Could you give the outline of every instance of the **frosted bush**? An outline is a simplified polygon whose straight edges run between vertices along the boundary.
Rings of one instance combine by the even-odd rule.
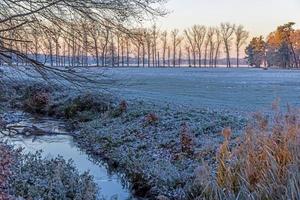
[[[60,157],[49,159],[43,159],[40,152],[23,155],[19,157],[14,167],[14,172],[10,179],[11,194],[17,197],[21,197],[27,199],[73,199],[96,199],[97,189],[96,185],[93,181],[93,177],[87,173],[79,174],[79,173],[74,166],[71,160],[67,161]]]

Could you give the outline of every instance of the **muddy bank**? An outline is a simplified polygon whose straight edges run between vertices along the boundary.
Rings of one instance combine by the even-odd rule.
[[[159,106],[148,103],[136,101],[122,101],[108,94],[98,93],[87,94],[80,92],[72,92],[58,87],[54,89],[40,84],[32,83],[13,87],[18,89],[8,91],[15,94],[5,97],[10,100],[5,103],[13,107],[23,109],[29,112],[65,119],[75,131],[74,138],[79,147],[92,155],[94,159],[107,162],[110,167],[124,174],[131,184],[131,189],[136,196],[152,199],[160,198],[179,199],[187,199],[190,188],[193,184],[197,167],[204,161],[213,167],[215,163],[215,156],[217,148],[223,139],[220,133],[224,127],[231,127],[236,134],[243,128],[246,122],[244,118],[228,112],[203,109],[194,109],[178,106]]]

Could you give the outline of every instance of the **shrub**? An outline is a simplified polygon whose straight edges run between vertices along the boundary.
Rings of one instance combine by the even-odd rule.
[[[119,105],[119,108],[121,112],[122,113],[126,112],[128,108],[128,105],[126,101],[124,100],[122,100]]]
[[[35,154],[27,154],[19,157],[15,167],[16,168],[15,173],[11,176],[9,181],[10,185],[10,190],[13,195],[27,199],[96,199],[97,189],[92,177],[87,173],[79,174],[71,161],[67,161],[60,157],[49,159],[42,158],[39,152]]]
[[[145,124],[147,125],[151,124],[149,125],[153,125],[159,121],[159,117],[154,113],[149,113],[145,118]]]
[[[124,113],[127,111],[128,107],[128,103],[124,100],[122,100],[119,104],[119,106],[111,111],[110,115],[113,117],[119,117]]]
[[[21,154],[21,149],[15,149],[11,146],[4,143],[0,142],[0,199],[7,200],[20,198],[21,199],[89,199],[91,200],[96,199],[97,191],[96,185],[93,181],[93,178],[86,172],[80,175],[71,161],[67,161],[60,157],[49,159],[45,159],[41,157],[41,151],[34,154]]]
[[[98,96],[90,94],[86,94],[86,95],[79,96],[74,99],[70,100],[67,104],[68,104],[64,110],[65,116],[66,118],[71,119],[75,118],[82,112],[86,112],[84,113],[90,112],[90,115],[97,113],[103,113],[111,109],[112,107],[112,100],[107,97],[103,96]],[[85,117],[85,121],[93,120],[91,116],[88,118]]]
[[[181,150],[184,154],[185,153],[189,155],[193,155],[194,153],[194,138],[191,133],[189,127],[187,123],[183,123],[181,126],[180,134],[180,138]]]
[[[24,103],[24,107],[26,111],[36,113],[40,113],[44,112],[46,107],[48,106],[50,99],[50,97],[48,93],[40,91],[39,91],[32,94],[26,99]]]
[[[44,92],[40,92],[33,94],[25,103],[27,111],[28,110],[38,112],[38,113],[43,111],[44,108],[48,105],[49,101],[49,94]]]
[[[50,102],[50,89],[47,88],[42,86],[34,85],[27,88],[26,89],[24,97],[24,101],[23,105],[25,110],[29,112],[38,113],[42,113],[46,111],[46,109]]]

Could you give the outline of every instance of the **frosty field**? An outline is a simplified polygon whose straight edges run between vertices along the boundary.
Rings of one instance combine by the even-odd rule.
[[[171,69],[153,68],[149,69],[145,68],[126,68],[124,69],[121,68],[117,69],[108,69],[104,72],[113,79],[117,80],[116,85],[114,88],[117,94],[125,95],[128,98],[136,98],[147,99],[153,102],[162,103],[166,102],[195,107],[206,107],[218,109],[237,110],[241,112],[269,110],[273,101],[278,98],[284,107],[287,103],[296,106],[300,106],[300,71],[296,70],[291,70],[273,69],[267,70],[246,68],[236,69],[203,69],[183,68]]]
[[[88,91],[92,90],[101,91],[105,90],[121,98],[142,100],[157,104],[162,104],[169,103],[178,106],[186,106],[196,108],[205,108],[222,109],[241,112],[267,111],[270,110],[272,102],[278,99],[283,107],[288,103],[292,106],[300,106],[300,70],[294,70],[272,69],[267,70],[248,68],[218,68],[214,69],[208,68],[112,68],[91,68],[78,68],[74,70],[84,76],[98,80],[102,84],[86,84],[82,91]],[[1,68],[7,73],[9,77],[16,77],[16,72],[12,71],[8,73],[6,68]],[[29,79],[36,80],[36,77],[25,77],[18,72],[18,76],[22,77],[21,80]],[[65,81],[54,79],[60,83]],[[71,83],[64,83],[67,85]]]

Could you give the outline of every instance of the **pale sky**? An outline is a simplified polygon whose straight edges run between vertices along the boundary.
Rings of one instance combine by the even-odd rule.
[[[265,36],[272,31],[274,31],[278,25],[281,25],[290,21],[296,22],[296,28],[300,28],[300,0],[169,0],[166,6],[171,13],[167,16],[158,20],[157,25],[162,29],[168,29],[178,28],[182,30],[195,24],[198,24],[210,26],[214,26],[218,25],[222,22],[229,22],[239,24],[243,24],[247,30],[249,30],[252,36],[256,36],[261,35]]]

